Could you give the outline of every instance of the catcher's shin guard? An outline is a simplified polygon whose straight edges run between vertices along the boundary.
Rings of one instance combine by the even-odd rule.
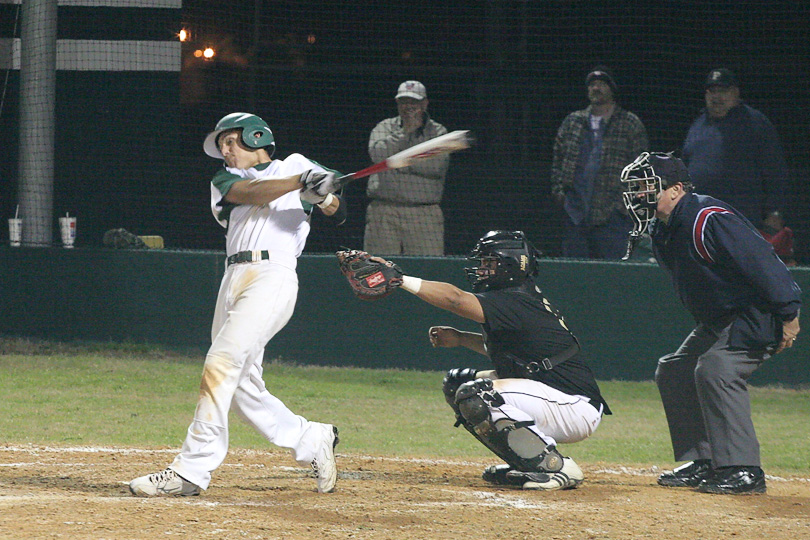
[[[519,471],[532,472],[559,472],[563,466],[563,458],[553,445],[547,445],[543,439],[529,428],[534,422],[517,422],[506,417],[493,423],[490,408],[505,405],[503,398],[493,387],[492,381],[488,379],[478,379],[461,385],[456,394],[456,405],[464,421],[465,428],[486,446],[508,464]]]

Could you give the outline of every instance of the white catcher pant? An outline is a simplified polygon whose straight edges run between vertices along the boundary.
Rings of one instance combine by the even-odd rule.
[[[495,379],[493,383],[494,389],[498,391],[505,401],[505,405],[491,409],[493,423],[502,418],[507,418],[517,421],[535,421],[535,426],[529,427],[542,438],[546,444],[573,443],[586,439],[595,431],[601,421],[601,413],[589,403],[589,399],[583,396],[565,394],[541,382],[525,379]]]
[[[297,297],[298,281],[293,260],[291,266],[269,261],[232,265],[226,270],[219,292],[212,327],[212,343],[205,361],[196,411],[180,453],[169,467],[182,477],[206,490],[209,485],[212,471],[221,465],[228,451],[228,413],[231,408],[273,444],[291,449],[294,458],[301,463],[308,463],[313,459],[322,441],[317,429],[309,435],[310,422],[289,410],[280,400],[269,393],[262,378],[262,363],[265,345],[291,318]]]

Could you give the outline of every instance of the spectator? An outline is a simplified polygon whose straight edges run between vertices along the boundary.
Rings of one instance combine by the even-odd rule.
[[[783,211],[787,172],[783,151],[774,127],[765,115],[742,101],[737,77],[730,69],[721,68],[710,71],[705,82],[705,108],[689,129],[683,148],[683,159],[687,166],[696,191],[726,201],[758,227],[767,215],[774,211]]]
[[[587,96],[591,104],[587,108],[570,113],[563,121],[555,138],[551,176],[552,196],[565,210],[565,234],[562,247],[563,256],[579,258],[619,259],[625,254],[627,234],[632,224],[621,201],[622,188],[619,178],[623,167],[648,148],[648,138],[643,124],[636,115],[622,108],[617,101],[618,87],[609,69],[598,65],[586,77]]]
[[[367,252],[388,255],[423,255],[444,256],[444,217],[440,206],[450,157],[446,155],[426,160],[421,160],[409,167],[386,171],[370,176],[367,188],[367,194],[371,200],[367,208],[364,247]],[[400,151],[447,133],[447,129],[430,118],[427,112],[429,102],[424,84],[411,80],[400,84],[395,98],[399,115],[382,121],[372,131],[369,142],[369,153],[373,162],[379,162]]]
[[[782,215],[779,211],[774,211],[767,216],[762,225],[760,232],[767,241],[773,246],[776,253],[787,266],[796,266],[796,262],[794,256],[794,237],[792,229],[786,226]]]

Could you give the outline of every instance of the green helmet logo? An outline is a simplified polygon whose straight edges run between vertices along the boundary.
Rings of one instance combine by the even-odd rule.
[[[274,136],[266,122],[256,115],[248,113],[236,112],[227,115],[219,120],[214,130],[206,136],[204,143],[204,150],[206,154],[214,158],[223,159],[216,140],[222,132],[233,129],[242,129],[242,140],[247,147],[255,149],[266,147],[271,158],[275,150]]]

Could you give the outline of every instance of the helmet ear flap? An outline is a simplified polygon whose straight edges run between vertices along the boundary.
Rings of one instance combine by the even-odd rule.
[[[272,134],[269,129],[264,127],[251,128],[245,127],[242,132],[242,140],[246,146],[253,149],[266,148],[270,156],[272,156],[275,150],[275,145]]]

